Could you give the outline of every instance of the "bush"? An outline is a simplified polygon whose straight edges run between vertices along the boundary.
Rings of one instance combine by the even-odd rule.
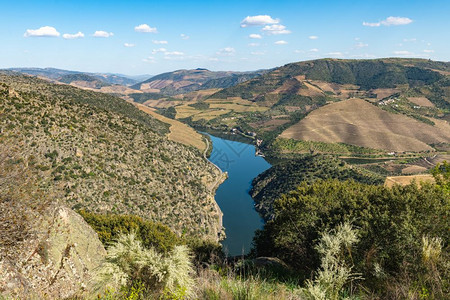
[[[126,235],[120,235],[115,243],[108,249],[108,253],[103,264],[100,267],[97,274],[98,284],[97,290],[106,289],[110,291],[121,291],[114,294],[118,297],[125,294],[128,296],[132,291],[143,294],[140,297],[147,298],[157,298],[182,299],[193,296],[194,279],[191,277],[193,270],[189,252],[187,246],[176,246],[165,256],[152,247],[148,249],[144,247],[134,232]]]
[[[134,232],[140,239],[144,247],[149,248],[154,247],[159,251],[165,253],[173,249],[175,245],[178,245],[182,243],[181,239],[166,226],[162,224],[144,220],[138,216],[109,214],[97,214],[81,210],[78,212],[85,220],[97,233],[102,243],[108,248],[121,234],[127,234]]]
[[[310,185],[302,184],[294,191],[282,196],[275,204],[275,218],[265,224],[263,230],[256,233],[254,243],[256,256],[276,256],[297,269],[305,279],[310,277],[312,272],[320,266],[320,257],[314,246],[320,238],[320,233],[333,228],[344,222],[352,222],[359,232],[360,240],[352,256],[355,266],[355,272],[362,273],[365,278],[364,284],[371,289],[382,294],[392,279],[406,273],[411,282],[420,282],[419,278],[423,271],[424,265],[422,260],[422,236],[442,237],[443,245],[449,245],[448,230],[449,198],[439,187],[429,184],[422,184],[420,188],[416,185],[387,187],[364,184],[351,181],[342,182],[335,180],[319,180]],[[436,267],[442,273],[448,275],[448,265],[441,264]],[[448,251],[443,251],[443,256],[448,258]],[[446,276],[441,276],[444,280],[443,284],[448,281]]]

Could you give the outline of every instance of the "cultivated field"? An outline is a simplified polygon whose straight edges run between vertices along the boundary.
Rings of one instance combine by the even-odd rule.
[[[193,121],[197,121],[201,119],[208,120],[206,121],[211,120],[221,115],[223,115],[228,113],[232,110],[208,110],[195,115],[194,115],[192,119]]]
[[[428,144],[450,141],[450,126],[447,122],[440,120],[435,120],[436,126],[429,125],[403,115],[390,113],[379,108],[361,99],[351,99],[330,104],[315,110],[298,123],[290,127],[280,135],[284,138],[331,143],[339,142],[364,147],[398,152],[411,151],[421,151],[434,150]]]
[[[408,100],[413,103],[420,106],[429,107],[434,107],[435,105],[429,100],[425,97],[409,97]]]
[[[179,119],[190,117],[192,117],[193,121],[197,121],[201,119],[210,120],[222,115],[232,112],[242,113],[243,112],[260,112],[268,110],[269,108],[256,105],[255,103],[238,97],[232,97],[234,98],[222,99],[209,99],[204,102],[209,105],[209,108],[203,109],[199,109],[192,107],[188,105],[184,105],[176,106],[176,118]]]
[[[189,100],[198,101],[204,99],[221,90],[222,89],[209,89],[205,90],[202,90],[196,91],[181,95],[185,100]]]
[[[401,176],[397,176],[387,177],[384,185],[388,187],[392,187],[393,185],[398,184],[403,186],[412,183],[413,179],[418,185],[422,182],[427,182],[434,183],[435,181],[432,175],[428,174],[424,174],[422,175]]]
[[[170,133],[168,134],[168,138],[173,141],[181,143],[187,145],[193,146],[197,148],[201,151],[203,151],[206,149],[206,145],[203,139],[202,135],[197,132],[192,128],[185,124],[180,122],[163,116],[157,113],[151,108],[144,105],[135,103],[136,106],[141,110],[151,115],[162,122],[170,124]]]

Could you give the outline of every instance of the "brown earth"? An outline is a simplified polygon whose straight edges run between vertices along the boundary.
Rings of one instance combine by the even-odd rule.
[[[168,135],[169,140],[170,140],[184,144],[184,145],[193,146],[202,151],[206,150],[206,145],[202,136],[202,135],[197,132],[189,126],[176,120],[171,119],[161,115],[157,113],[151,108],[144,105],[135,103],[136,106],[141,110],[151,115],[162,122],[170,124],[170,132]]]
[[[435,181],[432,175],[428,174],[424,174],[422,175],[401,176],[397,176],[387,177],[384,185],[388,187],[391,187],[396,184],[403,185],[401,186],[407,185],[411,183],[415,180],[417,184],[424,182],[434,183]]]
[[[413,103],[420,106],[429,107],[434,107],[435,105],[429,100],[425,97],[409,97],[408,100]]]
[[[301,140],[319,141],[330,143],[340,142],[365,147],[399,152],[410,151],[421,151],[434,150],[428,144],[450,141],[450,126],[447,121],[436,120],[436,126],[432,126],[402,115],[389,113],[361,99],[350,99],[324,106],[312,112],[298,123],[290,127],[282,133],[280,137]]]

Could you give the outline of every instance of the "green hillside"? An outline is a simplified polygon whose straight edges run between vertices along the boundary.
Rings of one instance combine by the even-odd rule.
[[[260,174],[253,180],[253,186],[250,193],[256,203],[256,208],[261,215],[267,220],[273,218],[273,205],[275,201],[282,194],[295,189],[300,183],[304,182],[311,183],[319,179],[332,179],[347,180],[352,179],[358,182],[373,184],[383,184],[384,178],[377,174],[358,167],[352,166],[336,158],[319,155],[315,155],[281,162],[274,165],[271,168]]]
[[[179,70],[160,74],[152,77],[144,81],[131,86],[131,88],[144,91],[147,89],[157,90],[161,94],[168,96],[187,93],[194,91],[215,88],[226,88],[258,76],[266,71],[244,72],[211,71],[203,68],[197,68],[199,69],[187,70]]]
[[[154,119],[123,100],[109,95],[82,90],[72,87],[52,84],[39,79],[21,75],[1,74],[0,79],[0,141],[6,145],[19,145],[14,153],[34,171],[40,179],[37,184],[59,195],[61,200],[72,208],[89,210],[95,212],[110,212],[139,215],[149,220],[162,222],[180,234],[187,233],[216,239],[221,230],[220,214],[213,197],[214,193],[208,189],[218,179],[219,173],[210,163],[206,162],[198,150],[168,140],[165,135],[168,131],[168,125]]]
[[[229,131],[233,128],[238,128],[242,133],[255,132],[259,138],[263,139],[263,148],[270,145],[281,133],[297,123],[312,111],[332,103],[355,98],[359,98],[392,114],[402,114],[425,124],[436,125],[434,119],[449,120],[450,116],[450,63],[419,59],[385,58],[387,59],[356,60],[322,59],[288,64],[254,78],[212,94],[205,102],[216,103],[213,108],[195,111],[190,110],[188,116],[185,109],[175,107],[180,113],[175,117],[183,119],[193,126]],[[243,103],[247,104],[248,109],[236,109],[228,103]],[[358,114],[357,106],[347,113]]]

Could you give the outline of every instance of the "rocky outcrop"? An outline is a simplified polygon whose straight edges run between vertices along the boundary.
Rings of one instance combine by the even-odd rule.
[[[93,282],[93,271],[101,262],[106,252],[95,231],[84,221],[82,217],[70,209],[60,205],[51,205],[42,214],[38,221],[34,223],[32,230],[32,238],[23,240],[12,249],[8,249],[8,255],[3,254],[0,258],[0,298],[3,296],[24,299],[57,299],[86,294]]]

